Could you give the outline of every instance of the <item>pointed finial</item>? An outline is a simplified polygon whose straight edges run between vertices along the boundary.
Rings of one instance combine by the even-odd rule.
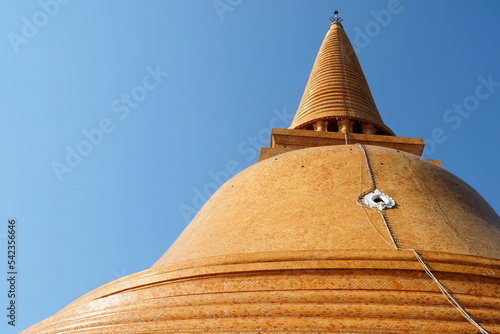
[[[335,10],[334,13],[334,17],[333,17],[329,19],[333,22],[337,22],[340,23],[344,20],[341,18],[340,18],[338,14],[339,14],[338,10]]]

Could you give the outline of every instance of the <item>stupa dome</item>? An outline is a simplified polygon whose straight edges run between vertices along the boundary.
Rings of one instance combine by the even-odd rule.
[[[498,297],[500,222],[495,212],[470,186],[442,168],[415,155],[384,147],[353,145],[338,145],[297,150],[270,158],[248,168],[230,180],[214,194],[176,242],[152,268],[109,283],[83,296],[55,315],[31,328],[26,333],[293,333],[471,333],[474,327],[445,297],[435,281],[443,282],[467,312],[467,317],[481,321],[481,325],[494,333],[500,331],[500,312]],[[381,192],[393,198],[396,206],[382,210],[361,205],[362,195],[373,188],[373,180]]]
[[[473,255],[500,259],[500,220],[497,214],[479,194],[462,180],[440,167],[416,155],[384,147],[352,145],[336,145],[297,150],[270,158],[250,167],[231,179],[214,194],[177,240],[156,265],[207,257],[243,253],[300,250],[308,251],[329,250],[379,250],[395,248],[387,227],[379,213],[364,207],[358,202],[358,197],[372,188],[369,167],[376,182],[376,188],[394,199],[397,204],[394,208],[383,210],[399,248]],[[365,150],[369,156],[370,168],[365,160]]]

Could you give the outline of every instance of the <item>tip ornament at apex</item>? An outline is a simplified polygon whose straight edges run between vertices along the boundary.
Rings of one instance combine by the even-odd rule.
[[[330,19],[332,23],[338,22],[340,25],[343,20],[343,19],[339,17],[339,13],[338,10],[335,10],[334,13],[334,17],[333,17]]]

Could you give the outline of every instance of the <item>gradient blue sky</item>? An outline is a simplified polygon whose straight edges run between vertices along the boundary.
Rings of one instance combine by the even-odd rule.
[[[0,314],[0,333],[13,334],[49,316],[83,294],[109,281],[150,267],[180,234],[205,193],[213,191],[214,177],[255,164],[256,146],[269,145],[268,129],[272,120],[278,127],[288,127],[291,115],[295,112],[333,10],[339,8],[346,31],[359,52],[359,58],[382,117],[399,136],[424,138],[430,143],[425,157],[442,160],[444,167],[469,183],[499,212],[499,162],[498,129],[500,122],[500,2],[493,0],[474,1],[444,0],[339,1],[327,0],[219,0],[229,6],[218,14],[213,0],[73,1],[46,8],[53,16],[44,15],[40,3],[54,2],[50,0],[3,1],[0,17],[0,71],[1,75],[0,150],[2,158],[0,178],[0,277],[6,277],[6,247],[7,219],[18,219],[18,327],[10,328],[4,315]],[[55,162],[66,164],[67,149],[89,153],[58,178],[53,167]],[[0,280],[0,310],[7,308],[6,280]],[[447,110],[465,102],[469,110],[461,114]],[[122,97],[133,92],[140,102],[122,102]],[[94,144],[87,146],[84,130],[95,134]],[[92,130],[100,127],[108,131],[100,139]],[[485,87],[480,78],[498,83]],[[147,76],[150,71],[160,73],[156,80]],[[390,19],[382,12],[393,9]],[[35,20],[39,27],[29,30]]]

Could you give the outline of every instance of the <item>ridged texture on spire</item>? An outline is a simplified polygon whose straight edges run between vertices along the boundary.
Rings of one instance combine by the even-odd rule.
[[[377,129],[379,134],[394,135],[392,131],[383,123],[354,50],[340,22],[332,23],[320,49],[314,65],[297,112],[290,128],[295,129],[302,129],[318,120],[343,118],[347,118],[373,124]]]

